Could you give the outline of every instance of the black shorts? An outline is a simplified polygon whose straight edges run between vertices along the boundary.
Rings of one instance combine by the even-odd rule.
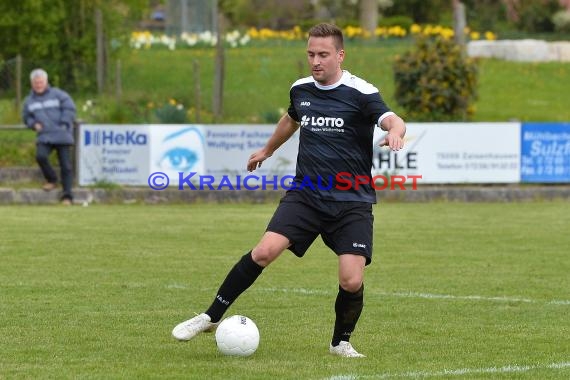
[[[288,238],[291,244],[289,248],[296,256],[302,257],[316,238],[320,234],[324,243],[338,255],[347,254],[363,255],[366,259],[366,265],[370,264],[372,258],[373,240],[373,223],[372,204],[364,202],[330,201],[316,200],[305,196],[302,191],[291,190],[281,200],[279,205],[268,225],[267,231],[278,233]]]

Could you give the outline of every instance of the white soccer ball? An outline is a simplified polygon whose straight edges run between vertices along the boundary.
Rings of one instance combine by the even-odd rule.
[[[215,335],[217,346],[220,352],[225,355],[236,356],[249,356],[253,354],[258,347],[260,338],[259,331],[254,322],[248,317],[240,315],[233,315],[223,320],[217,327]]]

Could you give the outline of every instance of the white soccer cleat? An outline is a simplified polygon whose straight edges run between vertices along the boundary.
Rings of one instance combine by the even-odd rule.
[[[178,340],[185,341],[190,340],[200,333],[203,332],[209,332],[214,331],[219,323],[212,323],[209,315],[202,313],[194,317],[179,324],[172,330],[172,336]]]
[[[343,357],[349,357],[353,358],[360,357],[365,357],[365,355],[359,353],[354,349],[350,343],[345,341],[341,341],[338,346],[334,346],[330,345],[330,349],[329,350],[331,354]]]

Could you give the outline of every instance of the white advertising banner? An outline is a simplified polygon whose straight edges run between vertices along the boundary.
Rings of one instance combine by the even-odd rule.
[[[146,183],[149,173],[150,140],[149,135],[150,126],[146,125],[81,125],[79,133],[78,150],[78,180],[80,187],[100,183],[113,183],[129,185],[140,185]]]
[[[251,154],[264,147],[267,141],[275,130],[275,125],[218,125],[206,127],[206,159],[207,165],[206,174],[216,176],[226,175],[231,177],[248,175],[246,168],[247,162]],[[294,175],[295,171],[299,137],[298,131],[269,158],[253,173],[258,176],[289,175]]]
[[[377,143],[385,133],[378,129],[375,134],[374,163],[373,174],[421,175],[418,184],[469,183],[514,183],[520,181],[520,123],[408,123],[404,149],[396,153],[384,148],[377,148]]]
[[[254,152],[263,147],[275,129],[275,125],[81,125],[78,151],[79,173],[79,184],[83,186],[106,182],[128,185],[159,187],[164,183],[172,185],[186,186],[197,181],[214,184],[227,183],[226,189],[240,182],[247,176],[253,176],[252,184],[275,177],[279,180],[286,176],[294,176],[299,136],[298,132],[279,149],[253,173],[247,173],[246,166],[249,156]],[[520,183],[521,123],[408,123],[404,150],[393,152],[386,148],[378,148],[377,143],[385,133],[376,128],[372,175],[406,175],[409,183],[411,176],[421,176],[417,184],[470,183]]]

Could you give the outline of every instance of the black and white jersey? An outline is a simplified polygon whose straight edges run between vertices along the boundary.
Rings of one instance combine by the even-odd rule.
[[[342,77],[336,84],[324,86],[315,81],[312,76],[297,80],[291,87],[288,115],[300,124],[300,138],[294,183],[294,188],[305,192],[319,199],[337,201],[356,201],[372,203],[376,202],[375,192],[370,183],[362,183],[371,176],[373,148],[373,132],[375,127],[384,118],[392,113],[382,99],[377,88],[344,70]]]

